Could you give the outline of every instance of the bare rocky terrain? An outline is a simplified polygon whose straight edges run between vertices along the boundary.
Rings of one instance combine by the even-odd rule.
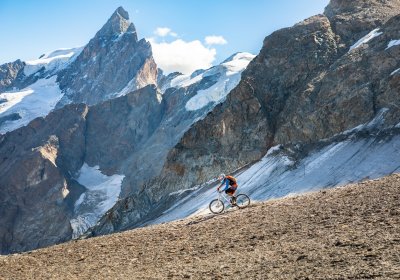
[[[264,203],[255,203],[246,209],[233,211],[220,215],[204,215],[170,223],[142,228],[106,236],[70,242],[40,250],[0,257],[0,279],[400,279],[400,174],[395,174],[384,178],[298,196],[268,201]]]

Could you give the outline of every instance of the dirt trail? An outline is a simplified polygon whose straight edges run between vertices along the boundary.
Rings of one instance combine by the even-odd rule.
[[[396,175],[339,188],[261,203],[248,208],[217,216],[203,216],[165,224],[138,229],[122,233],[85,240],[74,241],[61,245],[26,253],[0,257],[0,279],[267,279],[400,279],[400,175]]]

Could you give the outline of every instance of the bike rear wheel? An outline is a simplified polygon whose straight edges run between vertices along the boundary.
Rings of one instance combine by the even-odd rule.
[[[223,212],[224,208],[224,204],[221,200],[217,199],[215,199],[210,202],[209,207],[210,211],[215,214],[219,214]]]
[[[236,206],[241,209],[244,208],[246,208],[250,203],[250,198],[245,194],[240,194],[236,196]]]

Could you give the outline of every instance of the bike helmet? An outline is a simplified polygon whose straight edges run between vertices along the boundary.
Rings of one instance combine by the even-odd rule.
[[[219,180],[223,180],[225,178],[225,174],[223,173],[221,173],[218,178]]]

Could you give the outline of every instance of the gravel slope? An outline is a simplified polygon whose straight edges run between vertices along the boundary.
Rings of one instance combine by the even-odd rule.
[[[166,224],[148,227],[117,234],[84,240],[75,241],[31,252],[7,256],[0,256],[0,279],[182,279],[385,279],[400,279],[400,174],[395,174],[384,178],[324,191],[255,204],[246,209],[234,211],[217,216],[201,216]]]

